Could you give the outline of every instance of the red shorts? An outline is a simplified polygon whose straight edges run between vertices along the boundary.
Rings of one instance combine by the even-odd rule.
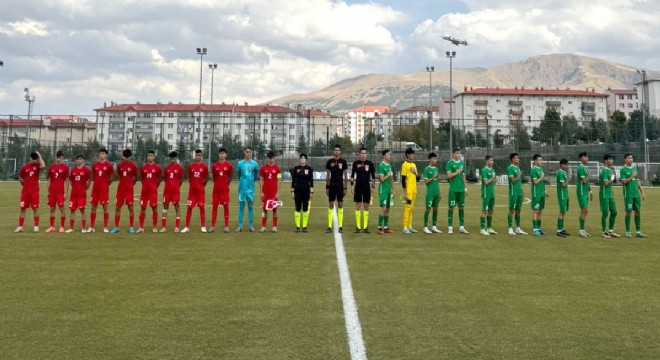
[[[100,204],[103,205],[107,205],[109,202],[109,191],[105,190],[96,191],[92,190],[91,198],[90,202],[92,206],[96,206]]]
[[[131,206],[133,205],[134,199],[134,194],[132,191],[128,192],[118,190],[116,196],[116,206],[120,207],[124,205],[125,204]]]
[[[205,205],[205,193],[203,192],[193,192],[188,194],[187,206],[190,207],[204,207]]]
[[[212,204],[215,208],[215,206],[229,204],[230,200],[230,196],[229,191],[214,191],[212,197]]]
[[[180,191],[174,191],[168,192],[166,189],[164,192],[163,202],[164,206],[166,203],[167,205],[172,204],[179,204],[180,200]]]
[[[20,203],[20,208],[23,209],[32,208],[34,209],[39,207],[40,201],[39,196],[39,192],[37,191],[31,191],[27,192],[21,192]]]
[[[64,201],[65,195],[63,194],[49,194],[48,196],[47,203],[50,208],[53,208],[57,206],[60,207],[64,206]]]
[[[267,201],[272,200],[278,200],[278,198],[276,194],[269,194],[265,193],[263,194],[262,205],[262,209],[265,209]]]
[[[153,208],[158,206],[157,196],[157,192],[150,192],[152,193],[142,194],[140,196],[140,205],[143,209],[148,207],[148,206]]]
[[[86,206],[87,200],[86,195],[82,196],[76,196],[72,195],[69,200],[69,209],[73,211],[78,210],[84,210]]]

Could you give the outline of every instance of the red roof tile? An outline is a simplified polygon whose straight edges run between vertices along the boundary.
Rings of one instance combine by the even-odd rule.
[[[562,90],[540,89],[517,89],[495,88],[477,88],[460,93],[459,95],[467,94],[472,95],[526,95],[549,96],[572,96],[595,97],[608,97],[605,94],[582,90]]]

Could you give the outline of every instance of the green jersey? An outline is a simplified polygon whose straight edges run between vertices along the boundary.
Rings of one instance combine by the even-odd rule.
[[[589,171],[587,167],[582,164],[578,164],[577,175],[578,176],[577,183],[577,197],[587,197],[589,193],[590,189],[589,176]],[[587,179],[584,184],[582,179]]]
[[[636,198],[640,197],[638,186],[638,181],[639,181],[636,175],[631,181],[623,185],[623,193],[625,199]],[[623,180],[629,178],[633,172],[637,174],[637,170],[636,166],[629,167],[625,166],[620,169],[620,179]]]
[[[532,198],[540,198],[545,196],[545,179],[539,181],[538,183],[534,184],[534,180],[539,180],[543,175],[543,169],[537,166],[533,166],[530,172],[530,176],[532,180]]]
[[[430,181],[427,185],[427,195],[439,195],[439,183],[437,177]],[[423,175],[423,179],[426,180],[432,179],[435,175],[439,173],[439,169],[434,166],[427,166],[424,170]]]
[[[568,199],[568,187],[566,187],[562,185],[568,182],[568,178],[567,173],[563,169],[559,169],[556,174],[557,188],[557,197],[559,201],[564,201]]]
[[[392,164],[388,163],[381,162],[378,167],[378,175],[380,176],[387,177],[392,171]],[[391,178],[387,178],[384,182],[380,182],[379,189],[380,193],[387,193],[391,192]]]
[[[615,180],[614,179],[614,174],[610,168],[604,167],[599,176],[599,199],[609,199],[613,198],[612,191],[611,181]],[[606,181],[611,182],[606,185],[605,184]]]
[[[509,195],[519,196],[523,196],[522,183],[522,177],[513,184],[512,179],[517,177],[520,172],[520,168],[516,165],[511,164],[507,168],[507,175],[509,179]]]
[[[463,178],[464,172],[454,177],[449,180],[450,186],[449,192],[460,193],[465,192],[465,184]],[[452,159],[447,162],[446,169],[447,173],[453,173],[461,169],[464,169],[464,161],[455,161]]]
[[[495,181],[492,181],[488,184],[485,183],[485,180],[490,180],[494,178],[495,174],[494,169],[487,167],[482,168],[480,173],[481,177],[481,195],[483,199],[489,198],[493,198],[495,196],[494,192],[495,188]]]

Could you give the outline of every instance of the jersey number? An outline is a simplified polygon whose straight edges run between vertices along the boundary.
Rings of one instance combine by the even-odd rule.
[[[80,176],[78,175],[79,176],[75,176],[75,181],[80,181]]]
[[[194,177],[198,178],[202,175],[201,174],[200,172],[194,172]]]
[[[147,176],[145,176],[149,179],[153,178],[152,177],[152,173],[147,173]]]

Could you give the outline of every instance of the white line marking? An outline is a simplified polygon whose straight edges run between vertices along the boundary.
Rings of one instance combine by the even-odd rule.
[[[342,237],[338,230],[338,221],[336,207],[333,212],[333,226],[335,241],[337,260],[341,286],[344,314],[350,352],[352,360],[367,360],[366,351],[362,335],[361,327],[358,315],[357,308],[354,296]]]

